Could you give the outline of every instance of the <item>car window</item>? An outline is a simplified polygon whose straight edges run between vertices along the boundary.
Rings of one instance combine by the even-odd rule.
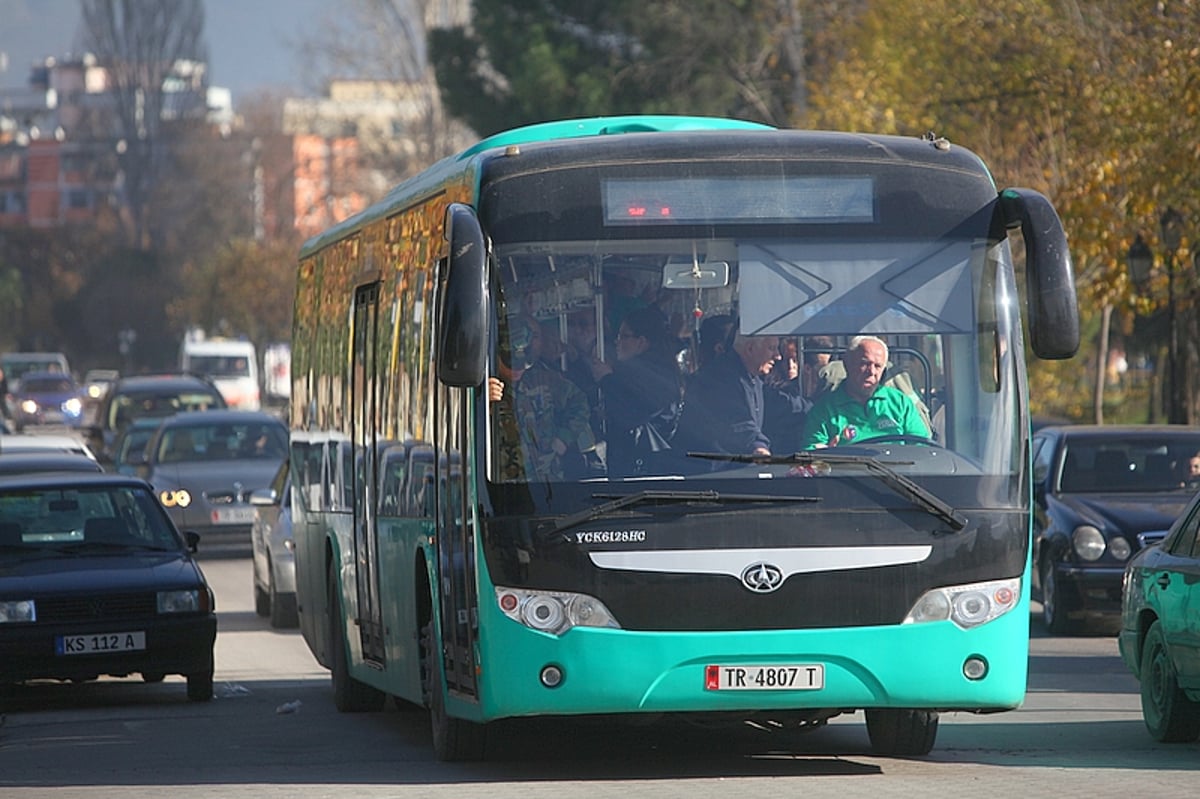
[[[1048,445],[1046,436],[1035,436],[1032,441],[1033,459],[1033,482],[1040,483],[1045,481],[1050,472],[1053,447]]]
[[[119,393],[114,396],[109,408],[108,424],[111,429],[119,429],[124,427],[135,418],[148,417],[167,417],[183,411],[204,410],[226,407],[224,401],[215,389],[209,391],[196,388],[190,388],[179,391],[138,391]]]
[[[42,555],[69,556],[74,554],[76,545],[101,545],[109,547],[142,547],[178,549],[182,542],[148,490],[137,486],[17,488],[0,491],[0,550],[7,555],[30,550]]]
[[[1146,493],[1180,490],[1184,484],[1183,471],[1190,455],[1200,443],[1200,435],[1168,437],[1109,437],[1075,440],[1068,439],[1058,489],[1063,492],[1100,493],[1116,491]]]
[[[154,454],[157,460],[164,463],[203,460],[250,459],[282,460],[287,456],[287,431],[280,423],[246,422],[217,422],[206,424],[193,423],[169,427],[163,431]]]

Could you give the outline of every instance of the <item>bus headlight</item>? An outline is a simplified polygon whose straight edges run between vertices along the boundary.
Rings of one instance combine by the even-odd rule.
[[[984,624],[1012,610],[1017,604],[1020,594],[1020,579],[1011,579],[939,588],[928,591],[918,599],[903,621],[904,624],[921,623],[950,620],[962,629],[968,629]]]
[[[578,626],[617,628],[620,626],[602,602],[591,596],[579,593],[520,589],[496,586],[497,603],[504,614],[518,623],[536,630],[558,635]]]

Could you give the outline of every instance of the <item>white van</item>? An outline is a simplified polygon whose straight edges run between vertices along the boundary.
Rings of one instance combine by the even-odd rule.
[[[181,348],[180,370],[208,377],[215,385],[231,408],[243,410],[260,410],[260,388],[256,348],[250,341],[220,338],[201,338],[189,333]]]

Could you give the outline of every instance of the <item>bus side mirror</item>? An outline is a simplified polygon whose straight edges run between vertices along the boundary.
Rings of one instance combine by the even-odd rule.
[[[449,387],[477,387],[483,383],[487,361],[488,299],[486,271],[486,245],[481,227],[473,209],[466,205],[454,203],[447,208],[445,237],[449,244],[449,255],[441,290],[436,366],[439,379]]]
[[[1080,338],[1078,307],[1072,266],[1065,233],[1056,211],[1045,196],[1031,189],[1011,188],[1000,193],[1000,206],[1006,229],[1020,227],[1025,242],[1028,319],[1032,349],[1039,358],[1052,360],[1072,358],[1079,348]]]

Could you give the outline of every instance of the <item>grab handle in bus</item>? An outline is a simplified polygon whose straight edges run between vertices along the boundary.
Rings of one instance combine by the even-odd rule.
[[[445,220],[449,254],[446,274],[441,287],[437,360],[437,375],[444,384],[457,387],[479,387],[483,382],[486,368],[487,314],[486,244],[480,224],[473,209],[466,205],[455,203],[448,207]]]
[[[1041,359],[1066,359],[1074,356],[1078,349],[1080,340],[1078,306],[1072,266],[1065,233],[1060,218],[1047,198],[1035,190],[1023,188],[1009,188],[1000,193],[1000,205],[1006,228],[1020,227],[1025,242],[1027,299],[1031,345],[1035,354]]]

